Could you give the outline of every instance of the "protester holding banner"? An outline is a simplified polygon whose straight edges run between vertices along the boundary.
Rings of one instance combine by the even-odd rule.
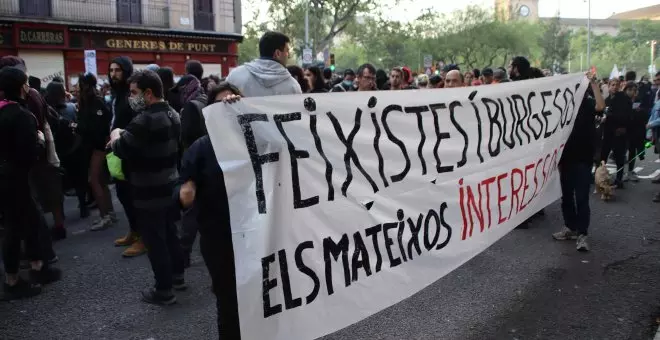
[[[234,258],[227,197],[223,173],[220,167],[208,135],[198,138],[184,153],[179,177],[174,192],[174,201],[183,210],[195,207],[200,236],[200,249],[211,278],[213,291],[216,297],[218,331],[220,339],[240,339]],[[230,98],[237,99],[240,95],[240,91],[232,85],[226,82],[222,82],[211,91],[210,97],[211,103]]]
[[[588,74],[590,81],[590,87],[584,97],[577,114],[572,132],[565,145],[559,165],[562,191],[562,201],[561,205],[565,226],[562,230],[553,234],[553,238],[557,240],[577,240],[576,247],[578,251],[589,251],[589,246],[587,240],[588,229],[590,222],[590,209],[589,204],[592,164],[592,159],[594,152],[593,137],[596,132],[595,127],[595,116],[602,113],[605,108],[605,103],[594,74]]]

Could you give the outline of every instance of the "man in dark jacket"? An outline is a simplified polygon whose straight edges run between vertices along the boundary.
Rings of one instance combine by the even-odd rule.
[[[617,169],[615,184],[619,188],[623,188],[623,170],[625,163],[625,156],[628,139],[628,133],[630,128],[633,115],[633,103],[632,99],[636,90],[636,83],[630,82],[625,85],[624,91],[620,91],[611,93],[617,89],[610,87],[610,95],[606,100],[606,111],[604,121],[603,146],[602,144],[601,161],[607,162],[610,152],[613,152]]]
[[[149,250],[148,255],[156,281],[155,288],[144,291],[142,295],[145,302],[164,305],[170,305],[177,301],[172,289],[185,290],[183,259],[176,228],[173,217],[175,208],[171,200],[172,191],[178,176],[178,162],[181,125],[179,116],[164,99],[163,87],[159,76],[154,71],[144,70],[129,77],[130,91],[129,103],[134,112],[140,112],[138,116],[130,122],[126,128],[113,130],[110,137],[112,150],[131,170],[129,178],[132,190],[133,203],[136,210],[136,219],[143,241]]]
[[[589,202],[592,164],[594,149],[593,140],[595,132],[595,116],[605,109],[605,102],[597,83],[595,76],[591,75],[590,80],[590,88],[585,95],[577,115],[572,132],[566,143],[559,163],[560,179],[562,190],[562,210],[565,226],[562,230],[553,234],[553,238],[557,240],[577,240],[576,247],[578,251],[588,251],[587,233],[590,222],[590,211]]]
[[[132,60],[127,57],[118,57],[113,59],[109,67],[109,80],[112,91],[111,106],[113,117],[111,125],[113,129],[123,129],[127,127],[131,121],[137,114],[129,104],[129,85],[127,81],[133,73],[133,67]],[[117,196],[123,207],[129,223],[130,230],[125,237],[118,239],[114,242],[116,246],[131,246],[121,254],[126,257],[132,257],[141,255],[146,253],[146,249],[138,233],[134,206],[129,181],[116,180],[116,188]],[[110,218],[102,219],[99,224],[93,226],[91,230],[102,230],[108,227],[114,222],[112,219],[113,215],[109,214]],[[130,178],[130,169],[123,164],[124,175]]]

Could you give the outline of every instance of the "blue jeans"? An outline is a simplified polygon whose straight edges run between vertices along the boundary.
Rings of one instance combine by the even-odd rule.
[[[591,173],[592,167],[590,163],[574,163],[572,164],[564,164],[560,165],[560,179],[562,191],[562,199],[561,208],[566,227],[582,235],[587,235],[590,222],[590,208],[589,203],[590,191],[590,187],[592,179]]]

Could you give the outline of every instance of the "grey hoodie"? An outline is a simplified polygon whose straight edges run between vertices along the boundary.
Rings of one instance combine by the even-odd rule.
[[[298,94],[302,93],[300,86],[296,80],[292,77],[286,68],[276,61],[265,59],[255,59],[254,61],[246,63],[238,67],[231,72],[227,78],[226,81],[235,86],[240,90],[245,97],[254,97],[278,95]]]

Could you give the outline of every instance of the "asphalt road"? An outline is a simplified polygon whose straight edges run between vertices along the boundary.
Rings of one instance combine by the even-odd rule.
[[[466,264],[410,298],[348,328],[327,336],[322,340],[369,339],[454,339],[460,340],[509,339],[599,339],[652,339],[656,327],[655,320],[660,314],[660,204],[650,202],[652,197],[660,188],[644,178],[639,184],[629,183],[626,189],[618,191],[616,202],[604,203],[592,195],[591,253],[577,253],[573,242],[554,242],[550,235],[563,224],[557,202],[546,209],[546,216],[534,222],[530,229],[514,231]],[[179,303],[167,308],[146,305],[139,300],[139,291],[152,285],[152,277],[147,258],[124,259],[120,255],[122,249],[113,247],[112,241],[127,230],[125,222],[103,232],[86,232],[89,222],[77,219],[76,202],[67,198],[69,239],[55,243],[65,277],[62,281],[48,286],[42,295],[29,300],[0,303],[0,339],[137,339],[216,339],[215,301],[210,291],[210,282],[197,249],[192,265],[185,275],[191,287],[187,292],[177,294]],[[660,163],[652,162],[658,157],[649,153],[649,160],[639,165],[641,175],[649,175],[660,168]]]

